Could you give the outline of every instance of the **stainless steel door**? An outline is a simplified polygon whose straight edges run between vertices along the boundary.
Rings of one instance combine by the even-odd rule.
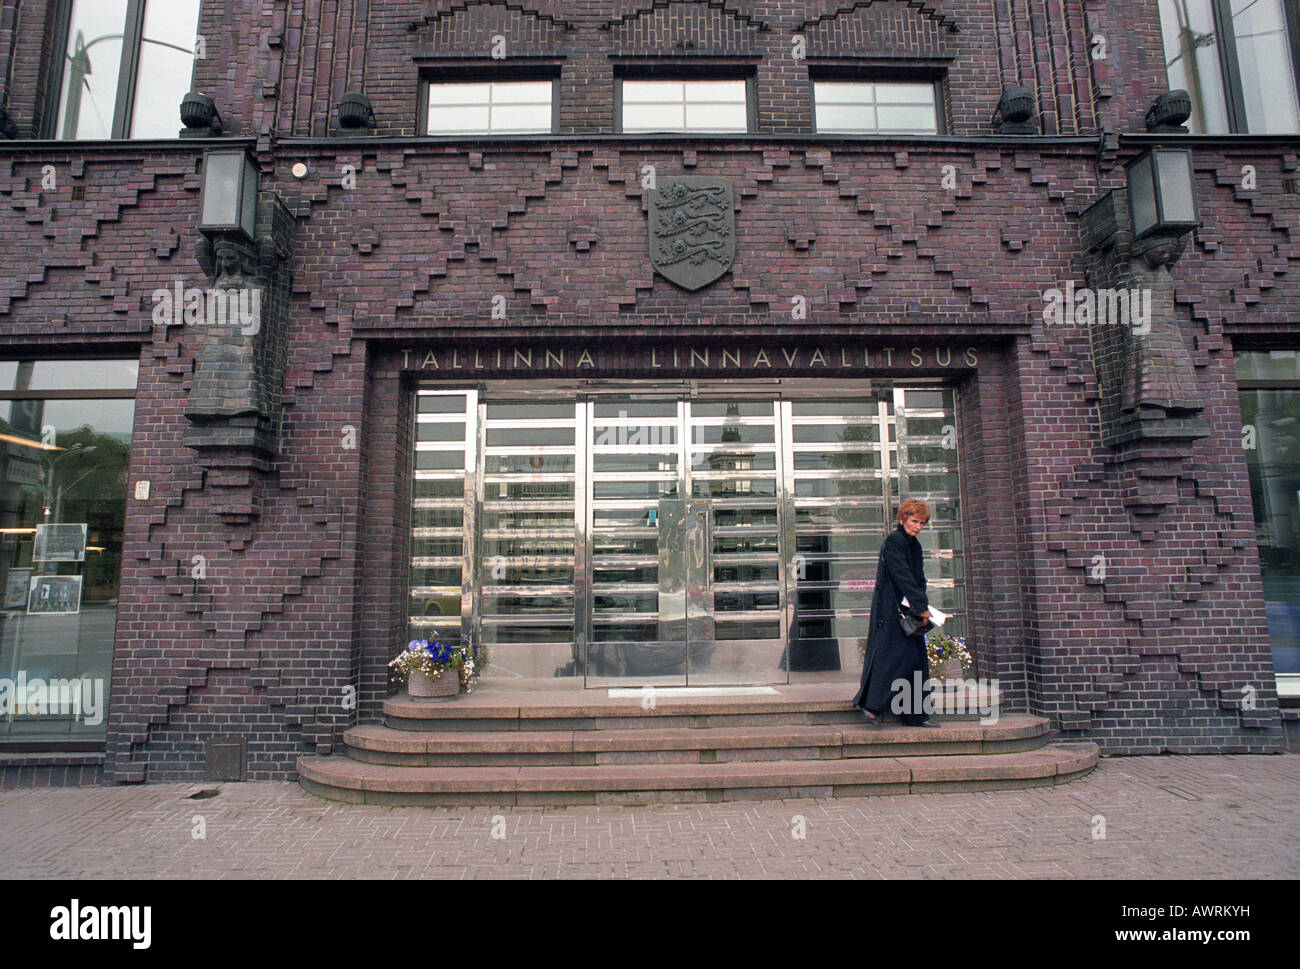
[[[777,399],[638,400],[606,398],[591,401],[589,508],[591,605],[586,622],[587,685],[786,682],[784,660],[784,568],[781,561],[782,493],[779,484],[779,407]]]
[[[688,557],[688,681],[694,684],[756,684],[788,681],[783,647],[786,635],[785,598],[785,568],[782,555],[785,494],[782,485],[783,450],[778,399],[739,397],[692,399],[686,406],[684,490],[689,496],[692,555]]]
[[[583,403],[589,424],[585,514],[585,555],[580,572],[591,589],[578,620],[585,634],[585,676],[587,686],[646,684],[686,685],[685,529],[686,511],[681,480],[684,444],[681,432],[685,403],[679,397],[623,397],[607,395]]]
[[[877,554],[902,497],[927,500],[934,516],[922,536],[931,601],[954,616],[946,630],[965,635],[965,604],[954,390],[945,386],[871,388],[817,381],[748,394],[741,385],[686,386],[548,387],[526,392],[516,381],[476,390],[421,388],[415,396],[408,635],[477,640],[490,651],[492,674],[528,682],[583,675],[587,685],[785,682],[790,673],[857,669],[868,622]]]
[[[715,637],[712,556],[713,538],[712,511],[708,500],[693,499],[685,503],[687,508],[683,538],[684,584],[686,616],[687,670],[688,678],[708,669],[714,648]]]

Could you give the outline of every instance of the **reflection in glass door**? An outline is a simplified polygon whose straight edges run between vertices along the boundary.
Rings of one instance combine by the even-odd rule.
[[[680,430],[686,404],[675,398],[637,400],[604,398],[585,403],[590,431],[589,487],[590,611],[580,622],[584,627],[587,684],[606,678],[633,678],[646,683],[684,684],[686,671],[684,576],[680,555],[687,528],[682,499],[683,440]]]
[[[892,388],[877,396],[797,397],[783,402],[789,455],[786,473],[793,531],[784,540],[794,551],[788,571],[793,617],[789,626],[789,662],[792,672],[824,672],[860,667],[868,632],[879,550],[887,533],[897,527],[897,507],[907,497],[926,501],[931,510],[931,521],[920,537],[930,602],[952,616],[944,631],[966,636],[955,409],[952,389],[936,388]]]
[[[423,391],[417,394],[413,417],[414,427],[410,547],[411,563],[407,613],[410,637],[462,643],[466,630],[466,616],[472,615],[474,529],[476,521],[472,470],[476,466],[474,420],[476,397],[474,391]]]
[[[627,677],[662,685],[709,682],[783,682],[783,580],[780,553],[781,505],[778,489],[778,402],[774,400],[648,400],[599,399],[591,402],[591,556],[592,594],[585,668],[588,682]]]
[[[689,678],[692,683],[784,682],[788,677],[781,663],[785,637],[782,601],[784,590],[781,556],[782,505],[778,474],[780,465],[779,404],[775,399],[694,400],[686,403],[690,457],[686,473],[696,543],[688,548],[688,611]]]
[[[903,497],[921,498],[932,507],[931,525],[921,535],[931,602],[953,615],[949,632],[966,634],[953,390],[945,387],[890,387],[874,394],[819,384],[789,385],[768,396],[649,389],[623,393],[533,388],[530,393],[421,390],[416,397],[410,628],[412,635],[471,636],[488,649],[493,676],[527,682],[581,676],[586,686],[786,683],[791,672],[856,673],[867,633],[878,552]]]

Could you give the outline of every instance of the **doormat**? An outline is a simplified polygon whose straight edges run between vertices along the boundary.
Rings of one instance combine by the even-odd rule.
[[[679,697],[734,696],[779,695],[779,691],[769,686],[735,687],[660,687],[649,686],[634,688],[610,688],[607,695],[611,698],[633,697],[642,698],[651,690],[656,697],[669,699]]]

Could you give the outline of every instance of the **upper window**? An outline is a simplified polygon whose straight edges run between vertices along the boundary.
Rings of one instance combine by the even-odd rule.
[[[622,132],[745,132],[749,129],[748,84],[745,79],[712,80],[641,80],[624,79],[621,83],[622,114],[621,127]]]
[[[552,115],[553,80],[465,82],[452,83],[435,81],[427,83],[426,133],[432,135],[461,135],[549,133],[553,130]]]
[[[73,0],[67,7],[67,30],[58,82],[59,99],[53,136],[62,139],[177,138],[180,128],[179,105],[191,86],[197,34],[200,0]]]
[[[935,83],[840,81],[818,80],[814,82],[815,126],[819,133],[937,134],[939,130]]]
[[[1297,96],[1296,71],[1298,16],[1293,4],[1277,0],[1160,0],[1161,21],[1170,89],[1187,89],[1192,101],[1191,130],[1198,133],[1292,133],[1300,130],[1300,103]]]

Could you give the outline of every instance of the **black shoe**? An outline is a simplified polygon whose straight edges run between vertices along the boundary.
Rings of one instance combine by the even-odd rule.
[[[881,719],[878,715],[872,715],[864,708],[860,708],[863,716],[869,726],[876,729],[881,729],[883,726]]]
[[[927,721],[916,725],[917,726],[927,728],[938,728],[942,725],[931,721]]]

